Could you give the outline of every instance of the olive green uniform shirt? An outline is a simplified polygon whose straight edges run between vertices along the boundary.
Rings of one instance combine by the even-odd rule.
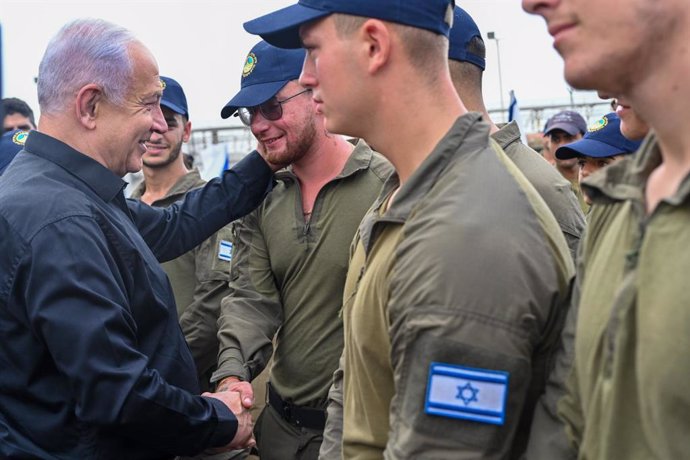
[[[209,390],[209,383],[210,371],[215,367],[218,352],[217,325],[221,301],[228,293],[227,283],[229,278],[232,238],[230,226],[226,226],[194,249],[173,260],[161,264],[171,283],[182,330],[194,358],[202,389]],[[197,169],[193,169],[177,181],[164,197],[151,204],[156,207],[167,207],[180,200],[190,191],[205,184]],[[133,192],[131,198],[140,200],[147,187],[144,181]]]
[[[593,200],[588,229],[583,241],[581,269],[579,273],[579,304],[575,340],[575,360],[568,384],[568,394],[560,401],[559,412],[566,422],[566,431],[580,459],[689,459],[688,438],[690,431],[689,353],[690,347],[690,292],[687,287],[687,275],[690,268],[690,177],[686,177],[674,195],[661,201],[651,215],[646,215],[644,190],[650,173],[661,164],[661,155],[654,135],[647,138],[636,155],[609,166],[586,181],[584,187]]]
[[[327,393],[342,350],[342,322],[339,315],[351,241],[363,216],[376,198],[392,168],[386,160],[360,141],[356,146],[341,173],[323,187],[317,195],[310,220],[306,220],[303,214],[301,193],[297,177],[287,169],[276,174],[277,184],[261,206],[234,225],[235,242],[229,296],[223,300],[219,328],[221,346],[218,368],[213,377],[215,382],[229,376],[237,376],[244,380],[251,380],[262,371],[273,351],[273,340],[275,335],[275,351],[270,380],[277,392],[287,401],[302,406],[325,408]]]
[[[390,209],[384,211],[390,194],[400,185],[393,175],[369,214],[362,220],[346,282],[343,312],[345,331],[343,458],[351,459],[405,459],[516,458],[524,449],[533,407],[541,392],[566,309],[574,270],[566,242],[551,212],[533,187],[489,137],[488,127],[476,113],[461,116],[440,143],[398,192]],[[431,363],[508,374],[503,423],[496,424],[426,413],[430,390]],[[481,390],[472,397],[459,388],[454,413],[467,414],[489,403],[490,390]]]
[[[498,143],[506,154],[534,187],[552,212],[562,231],[574,261],[576,256],[578,246],[585,227],[585,217],[570,182],[566,179],[538,153],[521,142],[521,133],[517,124],[514,121],[500,127],[499,131],[492,134],[492,138]]]

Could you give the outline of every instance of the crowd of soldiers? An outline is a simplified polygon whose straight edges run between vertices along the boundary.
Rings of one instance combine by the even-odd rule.
[[[18,98],[3,99],[3,134],[0,146],[0,449],[0,458],[235,459],[670,459],[690,458],[683,440],[688,428],[686,318],[688,295],[683,282],[690,149],[681,110],[688,84],[690,7],[685,1],[522,0],[525,11],[543,16],[565,65],[565,78],[573,87],[596,90],[614,109],[589,126],[576,111],[560,111],[546,122],[541,153],[522,143],[518,123],[495,124],[489,116],[481,93],[486,51],[479,26],[454,0],[302,1],[243,24],[247,32],[261,37],[241,64],[240,89],[221,109],[221,118],[238,117],[256,139],[256,151],[206,183],[181,152],[193,129],[184,88],[173,76],[161,76],[152,52],[128,30],[100,19],[81,19],[66,24],[48,44],[37,76],[40,119]],[[126,198],[122,176],[141,170],[145,180]]]

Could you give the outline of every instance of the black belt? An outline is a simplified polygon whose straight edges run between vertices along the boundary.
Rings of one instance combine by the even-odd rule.
[[[268,404],[287,421],[295,426],[319,430],[324,430],[326,419],[326,410],[297,406],[291,403],[284,401],[280,395],[279,395],[268,381],[267,388]]]

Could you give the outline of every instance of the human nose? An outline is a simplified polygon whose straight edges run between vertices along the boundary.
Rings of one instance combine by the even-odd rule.
[[[314,88],[317,84],[317,80],[315,74],[315,67],[313,61],[307,53],[304,60],[302,70],[298,80],[299,84],[305,88]]]
[[[160,105],[156,105],[156,106],[153,110],[152,116],[153,118],[153,124],[151,130],[154,132],[161,134],[167,132],[168,128],[167,123],[161,109]]]
[[[154,143],[161,141],[163,138],[162,133],[157,130],[154,129],[151,134],[150,139],[149,137],[149,142]]]
[[[525,12],[532,14],[536,14],[544,16],[545,10],[551,8],[555,7],[560,0],[522,0],[522,7]]]
[[[270,123],[263,115],[260,110],[256,110],[253,114],[251,118],[250,129],[256,138],[259,134],[268,130]]]

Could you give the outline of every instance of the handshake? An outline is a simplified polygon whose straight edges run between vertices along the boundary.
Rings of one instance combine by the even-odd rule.
[[[213,454],[233,450],[249,448],[255,446],[256,442],[253,433],[253,421],[250,412],[254,402],[254,398],[252,386],[249,382],[241,381],[236,377],[228,377],[220,382],[215,393],[203,393],[202,396],[217,399],[221,401],[233,412],[237,419],[238,423],[237,431],[232,441],[226,446],[212,450]]]

